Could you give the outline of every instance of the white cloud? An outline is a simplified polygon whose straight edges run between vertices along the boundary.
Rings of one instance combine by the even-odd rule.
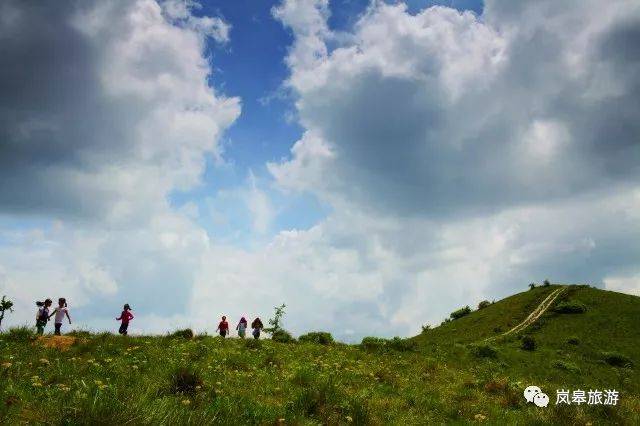
[[[0,106],[2,145],[0,196],[3,211],[36,213],[42,215],[71,213],[92,220],[97,217],[111,221],[147,220],[157,210],[166,208],[166,195],[171,190],[188,188],[200,182],[207,155],[220,156],[218,141],[222,133],[240,114],[239,99],[221,96],[206,82],[212,69],[204,56],[205,39],[211,32],[193,25],[182,25],[173,19],[192,20],[188,6],[179,17],[151,0],[130,2],[84,2],[80,4],[23,6],[18,2],[11,2],[28,25],[2,28],[10,33],[5,40],[5,61],[16,63],[15,67],[4,67],[0,79],[5,95]],[[41,54],[42,50],[59,52],[54,56]],[[23,187],[25,192],[15,192],[14,187]],[[36,67],[41,78],[33,78]]]
[[[609,290],[637,295],[640,296],[640,273],[635,275],[627,276],[621,276],[609,277],[604,279],[604,284],[606,289]]]

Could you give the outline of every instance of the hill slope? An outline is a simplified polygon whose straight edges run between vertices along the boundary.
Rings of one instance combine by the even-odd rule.
[[[354,346],[341,344],[279,343],[268,340],[258,342],[203,336],[190,339],[174,336],[150,336],[126,337],[80,333],[74,337],[34,339],[29,330],[17,330],[0,335],[0,423],[129,424],[413,424],[487,422],[494,424],[565,424],[640,423],[639,330],[640,298],[578,286],[569,286],[554,305],[579,299],[588,309],[579,315],[548,312],[523,332],[536,341],[535,351],[521,350],[521,334],[484,342],[523,321],[556,286],[551,286],[520,293],[405,341],[382,342],[374,339],[372,345]],[[618,406],[555,406],[555,389],[616,389],[621,393]],[[526,385],[538,385],[551,396],[551,406],[542,409],[525,402],[522,393]],[[617,351],[619,359],[610,355]]]

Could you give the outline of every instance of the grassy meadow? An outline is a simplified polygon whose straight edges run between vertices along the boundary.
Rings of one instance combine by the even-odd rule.
[[[569,287],[555,304],[578,300],[588,308],[585,313],[569,314],[550,311],[520,335],[484,342],[486,338],[496,336],[525,318],[555,286],[523,292],[408,339],[367,339],[360,345],[325,342],[300,342],[282,343],[266,339],[258,341],[202,336],[120,336],[84,333],[36,339],[29,329],[15,329],[0,335],[0,422],[6,424],[33,423],[62,424],[456,424],[476,423],[497,424],[640,424],[639,330],[640,298],[578,286]],[[555,389],[615,389],[621,393],[617,406],[555,406]],[[522,393],[526,385],[538,385],[551,397],[551,404],[544,409],[525,402]],[[534,350],[523,350],[524,335],[536,342]],[[617,354],[623,362],[612,362],[611,354]]]

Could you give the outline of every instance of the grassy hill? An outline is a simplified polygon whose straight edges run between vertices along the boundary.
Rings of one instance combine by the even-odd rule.
[[[59,338],[47,337],[36,340],[28,330],[19,329],[0,335],[0,423],[103,424],[414,424],[482,422],[492,424],[640,424],[640,339],[640,298],[581,286],[568,286],[544,315],[519,335],[499,336],[526,318],[558,286],[548,286],[517,294],[407,340],[366,339],[361,345],[302,343],[284,343],[209,337],[154,336],[122,337],[108,334],[92,335],[85,333]],[[621,398],[618,406],[555,406],[555,389],[617,389]],[[526,403],[522,395],[525,386],[538,385],[551,397],[551,404],[544,409]],[[556,313],[553,308],[583,305],[587,310],[582,313]],[[535,350],[522,350],[523,340],[535,343]]]

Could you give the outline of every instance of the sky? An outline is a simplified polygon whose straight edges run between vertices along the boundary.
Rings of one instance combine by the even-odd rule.
[[[36,299],[67,297],[75,329],[115,330],[122,305],[129,302],[135,312],[132,333],[164,333],[181,326],[212,334],[221,315],[270,318],[276,305],[287,304],[284,326],[296,335],[313,330],[329,331],[338,339],[352,343],[366,336],[411,336],[424,324],[438,325],[451,311],[526,290],[530,282],[584,283],[640,296],[640,4],[634,0],[596,1],[512,0],[388,1],[340,0],[221,1],[141,0],[39,2],[6,0],[0,4],[0,289],[16,304],[2,326],[33,325]]]

